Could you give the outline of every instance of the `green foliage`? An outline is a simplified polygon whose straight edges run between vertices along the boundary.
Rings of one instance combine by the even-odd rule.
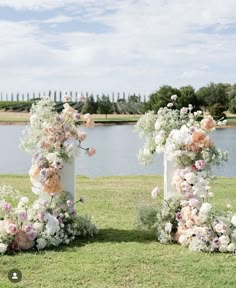
[[[111,101],[110,100],[108,96],[103,95],[101,98],[100,100],[99,98],[98,104],[98,108],[97,112],[101,114],[106,114],[106,118],[107,118],[107,114],[109,114],[113,112],[112,109],[113,106]]]
[[[236,95],[235,97],[231,99],[229,106],[229,111],[232,113],[236,113]]]
[[[136,103],[140,102],[140,97],[135,95],[136,94],[129,96],[128,101],[130,103]]]
[[[165,107],[170,101],[171,103],[171,96],[175,94],[175,96],[176,94],[179,98],[181,94],[180,90],[177,89],[170,86],[164,85],[166,86],[162,86],[159,90],[154,93],[150,95],[149,99],[145,104],[145,110],[148,111],[153,110],[156,112],[158,111],[160,107]]]
[[[226,107],[220,103],[215,103],[215,104],[210,107],[209,106],[209,111],[213,118],[217,120],[222,119],[220,118],[225,118],[226,120],[226,114],[224,112],[226,109]]]
[[[197,97],[200,104],[202,106],[206,108],[212,107],[214,104],[218,103],[225,107],[224,111],[228,109],[229,105],[229,88],[228,84],[218,83],[219,84],[211,83],[209,85],[205,87],[201,87],[197,92]]]
[[[92,95],[90,96],[89,96],[83,106],[82,111],[83,114],[89,113],[92,114],[96,114],[98,109],[98,104],[99,103],[95,102],[93,95]]]
[[[139,207],[138,207],[136,223],[137,221],[137,227],[141,229],[149,229],[156,228],[152,226],[154,226],[156,224],[157,220],[157,216],[158,210],[156,207],[147,205],[143,205]]]

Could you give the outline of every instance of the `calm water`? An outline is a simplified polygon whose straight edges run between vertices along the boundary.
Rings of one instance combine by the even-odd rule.
[[[139,164],[137,160],[137,154],[139,149],[142,145],[143,141],[134,131],[134,126],[125,125],[121,126],[101,126],[90,129],[81,128],[88,133],[88,139],[84,142],[84,146],[88,147],[92,146],[96,148],[97,152],[95,156],[90,158],[81,153],[81,156],[77,158],[77,174],[91,176],[89,177],[120,175],[138,175],[159,174],[163,174],[162,157],[158,156],[155,164],[145,167]],[[1,137],[0,146],[1,155],[0,166],[0,174],[27,174],[31,164],[31,155],[19,150],[18,146],[20,137],[25,126],[0,126],[0,133]],[[236,177],[236,155],[235,151],[236,143],[236,129],[223,129],[215,131],[211,134],[214,141],[219,148],[229,151],[229,161],[214,170],[214,174],[223,176]]]

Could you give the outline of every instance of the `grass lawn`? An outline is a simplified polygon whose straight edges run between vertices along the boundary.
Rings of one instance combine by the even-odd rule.
[[[98,114],[94,114],[96,115],[93,115],[95,122],[97,121],[102,122],[107,122],[112,121],[117,122],[128,121],[132,122],[137,121],[140,117],[140,115],[136,115],[118,114],[108,114],[106,119],[106,115]],[[0,109],[0,123],[7,123],[5,122],[12,123],[18,123],[25,122],[29,121],[30,114],[26,112],[9,112],[1,111]]]
[[[153,235],[144,231],[136,231],[135,224],[136,207],[143,202],[151,203],[150,192],[155,185],[162,187],[162,178],[158,176],[128,176],[126,177],[107,177],[91,179],[86,177],[77,177],[78,196],[86,197],[86,203],[78,205],[78,211],[83,214],[87,213],[93,216],[93,221],[100,229],[99,235],[94,239],[77,241],[68,246],[37,252],[18,253],[13,256],[0,256],[0,288],[17,287],[37,288],[41,287],[74,288],[80,287],[101,288],[127,287],[134,288],[172,287],[179,288],[197,288],[201,287],[208,288],[229,288],[236,287],[236,256],[231,254],[219,254],[195,253],[189,252],[187,248],[176,245],[164,245],[156,242]],[[225,209],[226,204],[230,202],[236,207],[235,185],[236,178],[220,178],[211,186],[216,196],[214,200],[217,209]],[[11,184],[19,189],[23,194],[27,194],[32,200],[34,196],[30,191],[30,185],[28,176],[2,176],[0,178],[0,184]],[[7,272],[13,268],[21,269],[23,276],[23,280],[17,284],[10,283],[7,278]]]

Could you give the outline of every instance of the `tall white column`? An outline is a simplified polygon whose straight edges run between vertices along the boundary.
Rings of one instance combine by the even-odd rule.
[[[68,161],[70,162],[64,162],[64,166],[62,170],[61,181],[61,182],[63,186],[63,191],[68,192],[69,192],[71,200],[75,202],[76,200],[76,178],[75,165],[75,161],[74,156],[73,158]]]
[[[164,154],[164,160],[163,158],[164,164],[164,199],[166,200],[172,196],[172,195],[177,193],[176,189],[172,186],[172,180],[174,173],[176,169],[176,168],[173,162],[168,160],[167,161],[167,156],[165,152]]]

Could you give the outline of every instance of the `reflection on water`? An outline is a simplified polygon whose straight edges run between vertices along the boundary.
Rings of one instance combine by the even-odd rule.
[[[143,141],[134,131],[134,126],[126,125],[120,126],[100,126],[92,129],[80,128],[88,133],[88,137],[84,144],[87,147],[93,146],[97,149],[97,154],[91,158],[86,156],[81,151],[81,156],[77,158],[77,174],[91,176],[89,177],[119,175],[138,175],[159,174],[163,174],[162,159],[162,155],[158,156],[154,164],[147,167],[140,165],[137,160],[137,154],[139,149],[142,145]],[[1,155],[0,168],[0,174],[27,174],[31,164],[31,155],[24,152],[20,151],[18,147],[21,134],[25,126],[0,126],[1,139],[0,146]],[[217,175],[232,177],[236,177],[236,155],[234,147],[236,147],[236,128],[229,129],[220,129],[211,133],[212,138],[218,147],[229,152],[229,161],[225,163],[221,166],[214,169],[214,173]]]

